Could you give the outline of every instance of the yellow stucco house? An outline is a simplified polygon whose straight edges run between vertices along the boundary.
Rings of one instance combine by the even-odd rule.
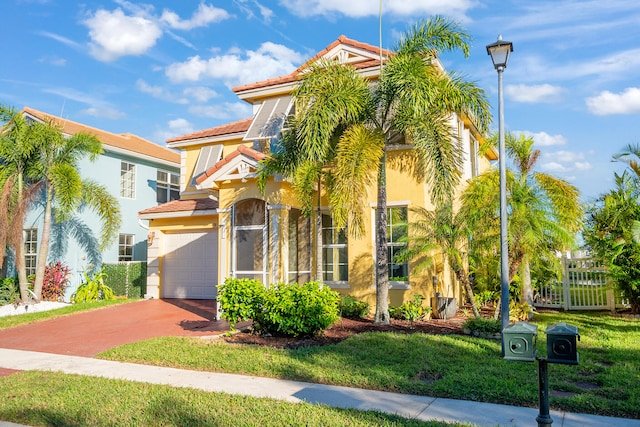
[[[181,199],[141,211],[138,218],[149,223],[147,296],[157,298],[215,299],[218,285],[228,277],[256,278],[267,285],[284,282],[306,282],[315,277],[317,248],[321,247],[321,276],[325,285],[374,305],[375,301],[374,269],[375,257],[374,230],[375,188],[369,190],[371,213],[365,220],[365,236],[355,239],[334,229],[329,205],[323,200],[320,232],[315,230],[315,219],[303,216],[289,183],[277,177],[269,178],[264,195],[257,189],[256,174],[258,163],[267,155],[262,151],[266,140],[277,137],[280,129],[265,125],[277,118],[284,118],[290,111],[293,102],[290,95],[302,68],[288,75],[234,88],[236,95],[253,106],[254,117],[169,139],[168,146],[181,152]],[[412,153],[410,144],[388,153],[387,184],[389,216],[389,259],[402,245],[397,238],[400,222],[410,215],[408,208],[415,206],[431,208],[429,186],[418,181],[404,168],[398,166],[393,157]],[[390,305],[398,305],[418,294],[430,299],[438,291],[445,296],[461,298],[461,289],[440,259],[431,270],[415,274],[411,265],[390,263]],[[310,61],[324,57],[352,64],[363,75],[375,79],[379,72],[379,48],[341,36]],[[496,157],[495,152],[479,156],[480,135],[467,119],[453,115],[450,121],[458,133],[465,160],[463,178],[469,179],[485,170]]]

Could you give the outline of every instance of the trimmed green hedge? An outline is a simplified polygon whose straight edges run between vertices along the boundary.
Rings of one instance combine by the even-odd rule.
[[[146,292],[147,278],[147,262],[135,262],[109,263],[102,264],[102,271],[106,273],[105,284],[111,288],[117,296],[125,296],[129,298],[142,298]]]

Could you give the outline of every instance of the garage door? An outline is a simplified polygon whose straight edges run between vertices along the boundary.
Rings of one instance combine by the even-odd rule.
[[[217,290],[217,231],[208,231],[206,232],[194,232],[165,235],[165,254],[163,264],[162,298],[215,299]]]

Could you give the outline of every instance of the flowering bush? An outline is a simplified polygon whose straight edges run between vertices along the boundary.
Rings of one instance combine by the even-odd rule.
[[[59,261],[48,265],[45,268],[42,292],[42,301],[62,301],[64,296],[65,290],[69,282],[69,267]]]

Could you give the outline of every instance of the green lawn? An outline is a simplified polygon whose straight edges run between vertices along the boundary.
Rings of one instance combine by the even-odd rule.
[[[441,336],[418,334],[368,333],[356,336],[335,345],[288,350],[229,344],[217,340],[207,341],[191,338],[159,338],[115,348],[98,356],[107,359],[218,372],[228,372],[424,395],[538,407],[537,363],[533,362],[511,362],[502,360],[499,341],[453,335]],[[578,327],[582,340],[578,343],[580,362],[579,366],[549,364],[550,390],[574,393],[571,397],[550,396],[551,408],[577,412],[624,417],[640,418],[640,320],[613,317],[602,313],[578,313],[537,314],[535,321],[538,325],[538,349],[540,355],[546,355],[546,338],[544,334],[547,325],[562,321]]]
[[[418,426],[440,427],[458,425],[435,422],[426,423],[377,412],[339,409],[302,403],[298,404],[219,393],[211,393],[197,390],[73,375],[32,371],[15,374],[8,377],[0,377],[0,419],[35,426],[213,426],[254,426],[258,427],[279,426]]]
[[[533,362],[507,362],[500,357],[500,341],[454,335],[440,336],[420,334],[369,333],[356,336],[335,345],[288,350],[226,343],[220,340],[203,340],[195,338],[159,338],[119,347],[98,356],[107,359],[218,372],[228,372],[452,398],[538,407],[537,365]],[[243,408],[236,416],[258,421],[246,425],[292,425],[294,420],[309,419],[308,425],[417,425],[405,420],[384,415],[304,406],[305,418],[300,418],[299,406],[262,399],[252,399],[187,390],[60,374],[24,372],[0,379],[0,419],[36,425],[69,425],[112,424],[116,416],[122,425],[225,425],[223,421],[207,423],[214,418],[222,421],[230,406]],[[538,327],[538,351],[546,356],[546,338],[543,332],[549,324],[563,321],[578,327],[582,340],[578,343],[580,362],[578,366],[549,364],[550,389],[574,394],[566,397],[550,396],[552,409],[640,419],[640,320],[615,317],[603,313],[585,312],[581,313],[539,313],[534,320]],[[193,413],[188,412],[185,402],[207,402],[195,405]],[[160,419],[156,412],[166,403],[167,413]],[[48,312],[28,316],[57,316],[61,313]]]

